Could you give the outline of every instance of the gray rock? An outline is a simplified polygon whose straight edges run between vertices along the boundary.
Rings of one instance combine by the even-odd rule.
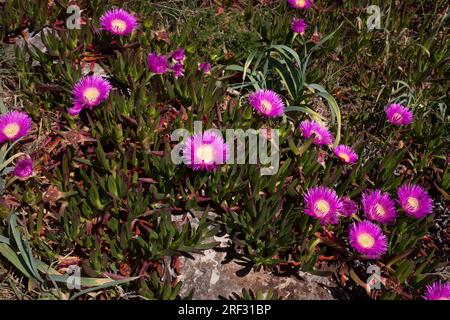
[[[26,40],[21,37],[18,38],[16,44],[17,45],[23,47],[26,42],[29,46],[34,47],[42,52],[46,52],[47,48],[46,47],[42,41],[42,34],[46,34],[50,32],[51,32],[51,28],[47,27],[46,27],[32,36],[31,36]],[[24,32],[28,34],[28,31]]]
[[[336,283],[329,277],[321,277],[312,275],[308,273],[299,272],[299,277],[279,277],[265,271],[254,272],[253,270],[244,276],[238,276],[236,272],[245,268],[234,261],[224,263],[224,259],[226,254],[223,250],[210,249],[203,252],[203,254],[193,254],[195,259],[182,257],[179,280],[184,283],[180,292],[181,296],[187,296],[193,289],[193,299],[199,300],[206,299],[219,299],[219,296],[229,299],[236,293],[241,296],[243,288],[252,290],[255,294],[260,288],[264,294],[270,289],[274,293],[281,299],[298,300],[335,300],[329,288],[337,288]],[[225,248],[229,239],[225,236],[220,238],[214,236],[214,240],[221,243],[220,248]]]
[[[89,63],[87,63],[83,66],[82,71],[83,75],[85,75],[92,71],[94,75],[102,77],[107,77],[107,75],[105,71],[99,64],[95,63],[94,64],[91,70],[91,67]]]

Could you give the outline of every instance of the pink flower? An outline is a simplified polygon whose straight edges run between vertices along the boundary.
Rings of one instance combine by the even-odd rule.
[[[74,115],[79,114],[83,108],[93,109],[92,108],[98,105],[107,99],[112,88],[109,82],[101,77],[97,76],[86,76],[78,81],[74,86],[72,90],[73,98],[73,107],[69,109],[69,114]]]
[[[391,104],[385,107],[385,111],[388,120],[391,124],[399,126],[408,125],[412,123],[413,119],[413,113],[407,108],[402,105],[398,104]]]
[[[291,23],[291,28],[293,32],[298,34],[302,35],[304,34],[306,29],[308,26],[304,19],[300,19],[294,18],[293,19]]]
[[[21,179],[25,179],[29,177],[33,174],[33,162],[31,158],[30,157],[26,157],[21,159],[17,162],[13,172],[13,174],[17,177]]]
[[[305,9],[305,10],[310,8],[312,4],[313,1],[311,0],[288,0],[289,5],[293,8],[296,9]]]
[[[397,192],[398,196],[398,201],[404,211],[408,215],[413,217],[417,219],[424,217],[432,212],[433,208],[433,201],[426,190],[420,186],[416,185],[406,184],[398,188]]]
[[[267,117],[281,117],[284,113],[284,109],[285,105],[282,99],[278,94],[273,91],[269,90],[258,90],[250,95],[248,99],[250,105],[260,114]]]
[[[131,34],[137,25],[137,21],[135,17],[126,11],[122,9],[113,9],[105,12],[100,18],[100,22],[102,29],[106,30],[111,33],[117,35],[123,36]]]
[[[169,67],[168,58],[163,55],[159,55],[155,53],[150,53],[147,60],[147,64],[150,71],[156,74],[164,74],[167,70]]]
[[[329,131],[327,127],[323,126],[315,121],[306,120],[300,123],[300,129],[303,136],[307,139],[314,135],[313,143],[317,145],[329,145],[333,143],[334,137]]]
[[[214,171],[219,164],[225,163],[228,157],[228,147],[221,136],[213,132],[206,131],[202,134],[195,134],[188,138],[187,139],[183,146],[183,160],[186,165],[196,171],[200,170],[209,171]]]
[[[393,223],[397,216],[397,214],[394,201],[391,199],[387,193],[382,193],[379,189],[365,192],[362,196],[362,205],[364,213],[367,218],[378,222],[385,223]]]
[[[15,141],[27,135],[31,129],[32,125],[32,121],[30,117],[26,113],[18,111],[11,111],[6,113],[5,113],[0,116],[0,143],[6,141]]]
[[[334,224],[338,223],[338,211],[340,211],[341,206],[341,202],[338,197],[334,190],[326,187],[318,186],[320,187],[314,187],[308,190],[304,197],[305,207],[304,212],[308,215],[320,220],[322,224]]]
[[[369,221],[363,221],[361,222],[355,223],[350,227],[349,236],[349,241],[351,246],[358,252],[367,258],[372,259],[377,259],[387,252],[388,244],[387,238],[382,232],[381,228],[375,224]]]
[[[350,164],[354,164],[357,160],[358,162],[358,156],[352,147],[344,145],[339,145],[333,149],[335,156],[339,158],[343,163]]]

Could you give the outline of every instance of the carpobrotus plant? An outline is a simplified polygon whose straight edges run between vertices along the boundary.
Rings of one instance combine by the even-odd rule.
[[[301,132],[305,139],[309,139],[314,134],[313,143],[319,145],[329,145],[333,143],[334,138],[330,131],[329,131],[327,127],[314,121],[308,120],[304,120],[306,121],[301,122],[300,127]]]
[[[304,19],[298,18],[293,18],[292,22],[291,23],[291,28],[294,33],[302,35],[304,34],[308,26]]]
[[[411,124],[413,120],[413,115],[412,111],[402,105],[398,104],[391,104],[385,107],[385,109],[386,117],[387,115],[387,120],[392,124],[398,126],[405,126]]]
[[[13,111],[0,115],[0,143],[6,141],[15,141],[27,135],[31,128],[32,124],[31,118],[27,114],[23,112],[17,111]]]
[[[355,214],[357,213],[358,207],[357,203],[349,198],[350,197],[344,197],[342,198],[341,199],[341,204],[342,204],[340,209],[339,212],[340,215],[346,217],[350,217]]]
[[[205,132],[202,134],[195,134],[190,137],[184,142],[182,150],[184,163],[193,170],[198,171],[214,171],[220,164],[224,164],[227,160],[228,154],[228,147],[225,143],[222,137],[214,132]]]
[[[305,206],[304,212],[308,215],[320,220],[322,224],[336,224],[338,221],[338,213],[340,210],[342,204],[335,191],[326,187],[320,186],[318,187],[314,187],[308,190],[304,196],[304,200]]]
[[[305,9],[305,10],[310,8],[312,4],[313,0],[288,0],[289,5],[293,8],[296,9]]]
[[[400,205],[407,215],[411,216],[418,219],[423,217],[431,213],[433,209],[433,202],[431,198],[424,188],[417,185],[405,184],[398,188],[397,192]]]
[[[444,283],[440,281],[437,281],[432,284],[426,286],[426,290],[424,295],[424,299],[427,300],[450,300],[450,283]]]
[[[261,89],[255,92],[250,95],[248,99],[250,105],[260,114],[267,117],[279,117],[283,115],[285,106],[283,101],[281,97],[276,93],[274,91]]]
[[[349,236],[349,240],[350,244],[357,252],[361,254],[365,257],[371,259],[377,259],[381,257],[387,250],[388,244],[387,237],[383,233],[380,227],[373,223],[369,221],[363,221],[361,222],[355,223],[350,227]]]
[[[29,157],[25,157],[17,161],[17,162],[13,172],[14,176],[15,176],[21,179],[25,179],[28,178],[33,175],[33,162],[31,158]]]
[[[371,220],[383,223],[387,223],[390,224],[394,222],[397,216],[397,213],[395,207],[395,202],[391,199],[387,193],[384,193],[379,190],[371,190],[365,192],[362,196],[362,207],[366,217]]]
[[[358,156],[352,147],[344,145],[339,145],[333,149],[334,154],[344,163],[347,164],[354,164],[357,160],[358,162]]]
[[[211,69],[211,64],[208,62],[201,62],[203,63],[199,63],[198,68],[199,71],[201,71],[206,74],[209,74]]]
[[[91,109],[95,106],[97,106],[108,98],[110,91],[112,87],[109,82],[105,79],[101,77],[97,76],[87,76],[78,81],[73,88],[72,92],[73,96],[73,106],[69,110],[69,115],[76,115],[80,113],[83,108]]]
[[[133,15],[122,9],[113,9],[105,12],[100,18],[100,22],[101,28],[115,35],[124,36],[131,34],[135,29],[137,25],[137,20]]]
[[[369,296],[384,299],[417,299],[425,293],[424,286],[438,278],[446,280],[440,265],[446,262],[446,198],[450,184],[447,162],[446,101],[444,59],[449,48],[438,43],[448,34],[444,21],[446,9],[437,1],[416,6],[400,1],[378,2],[381,12],[407,12],[383,17],[384,32],[366,32],[360,23],[347,23],[367,15],[348,1],[344,4],[306,1],[241,1],[174,1],[174,5],[161,5],[152,1],[123,1],[124,9],[101,10],[109,1],[76,1],[81,10],[80,29],[72,29],[61,20],[68,15],[58,2],[14,0],[2,3],[2,39],[12,42],[27,30],[32,37],[40,31],[42,46],[16,46],[13,61],[2,61],[2,65],[16,67],[2,83],[17,91],[17,103],[39,124],[20,133],[20,121],[0,125],[0,237],[2,258],[10,259],[11,276],[24,274],[18,289],[33,285],[32,298],[55,296],[77,299],[113,299],[123,296],[150,299],[182,299],[190,283],[179,281],[179,257],[215,247],[218,243],[210,240],[219,233],[228,236],[230,257],[237,257],[258,271],[289,273],[337,274],[346,296],[358,298],[367,290],[367,266],[378,266],[381,272],[383,285]],[[67,265],[80,265],[83,290],[66,289]],[[385,115],[376,101],[401,102],[404,106],[387,106]],[[0,106],[1,113],[12,106],[8,96]],[[412,23],[424,32],[403,32]],[[312,37],[301,37],[309,22]],[[206,132],[197,131],[195,121],[210,129]],[[185,139],[175,144],[175,137],[181,130]],[[433,33],[426,42],[419,41],[430,29]],[[71,115],[81,115],[76,121],[65,113],[69,107]],[[223,133],[235,148],[228,150]],[[374,36],[391,35],[374,42]],[[45,263],[54,268],[49,276]],[[18,249],[22,239],[29,244]]]
[[[147,64],[150,71],[155,74],[162,74],[166,73],[169,67],[169,63],[167,57],[163,55],[155,53],[150,53],[147,60]]]
[[[172,53],[171,57],[176,61],[182,63],[185,59],[185,50],[182,48],[178,48]]]

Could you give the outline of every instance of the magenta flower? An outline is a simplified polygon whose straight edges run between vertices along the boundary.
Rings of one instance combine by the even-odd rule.
[[[311,6],[313,1],[311,0],[288,0],[289,5],[293,8],[298,9],[309,9]]]
[[[84,107],[83,105],[76,103],[74,103],[72,107],[68,109],[68,111],[69,115],[74,116],[78,115],[82,110]]]
[[[407,215],[411,216],[418,219],[423,217],[431,213],[433,209],[433,201],[426,190],[420,186],[416,185],[406,184],[399,187],[397,191],[398,197],[398,201],[400,205]]]
[[[346,217],[350,217],[357,212],[358,208],[358,207],[355,201],[352,200],[348,197],[345,197],[341,198],[341,207],[339,211],[339,214],[342,216]]]
[[[181,63],[177,63],[171,68],[174,73],[174,77],[177,78],[184,76],[184,71],[183,64]]]
[[[122,9],[113,9],[105,12],[100,18],[100,22],[101,28],[113,34],[122,36],[131,34],[137,25],[137,20],[133,15]]]
[[[308,140],[314,133],[314,138],[313,143],[317,145],[329,145],[333,143],[334,138],[333,136],[326,127],[314,121],[306,120],[301,122],[300,127],[303,136]]]
[[[339,145],[333,149],[334,154],[344,163],[349,164],[353,164],[358,161],[358,156],[352,147],[344,145]]]
[[[207,131],[202,134],[195,134],[188,138],[182,147],[183,153],[182,159],[187,166],[196,171],[200,170],[205,171],[214,171],[217,167],[217,165],[222,164],[226,162],[229,154],[227,145],[224,141],[221,135],[214,132],[209,132]]]
[[[91,109],[107,99],[112,88],[109,82],[101,77],[93,75],[95,76],[87,76],[78,81],[75,85],[72,90],[73,98],[73,107],[69,109],[69,114],[74,115],[79,114],[83,108],[87,108]]]
[[[438,281],[437,281],[432,284],[426,286],[426,290],[424,295],[424,299],[427,300],[450,300],[450,283],[445,283]]]
[[[274,91],[261,89],[251,94],[248,98],[249,103],[258,113],[267,117],[279,117],[283,115],[285,106],[283,101],[281,97],[276,93]]]
[[[147,60],[147,64],[150,71],[156,74],[164,74],[167,70],[169,67],[168,58],[163,55],[159,55],[155,53],[150,53]]]
[[[0,116],[0,143],[6,141],[15,141],[27,135],[31,129],[32,125],[32,121],[30,117],[26,113],[18,111],[11,111],[6,113],[5,113]]]
[[[308,215],[320,220],[322,224],[334,224],[338,223],[338,211],[340,211],[341,203],[335,191],[332,189],[325,187],[320,186],[318,187],[314,187],[308,190],[308,192],[304,195],[304,199],[305,207],[304,212]]]
[[[178,62],[183,62],[185,58],[185,52],[183,48],[180,48],[176,50],[172,53],[172,58]]]
[[[391,223],[395,221],[397,214],[394,201],[391,199],[387,193],[383,193],[377,189],[363,193],[362,198],[362,206],[366,217],[371,220],[383,223]]]
[[[206,74],[209,74],[211,69],[211,64],[207,62],[203,62],[198,65],[198,70],[201,71]]]
[[[386,236],[382,232],[381,228],[375,224],[369,221],[363,221],[361,222],[355,223],[350,227],[349,236],[349,240],[350,244],[357,252],[361,254],[365,257],[371,259],[377,259],[387,252],[388,245],[388,241]]]
[[[292,22],[291,23],[291,28],[293,32],[298,34],[303,35],[304,34],[306,29],[308,26],[304,19],[293,18]]]
[[[27,157],[18,161],[15,167],[13,172],[14,176],[19,177],[17,178],[24,179],[30,177],[33,173],[33,162],[31,158]]]
[[[398,104],[391,104],[385,107],[385,111],[388,120],[391,124],[399,126],[408,125],[412,123],[413,119],[413,115],[412,111],[402,105]]]

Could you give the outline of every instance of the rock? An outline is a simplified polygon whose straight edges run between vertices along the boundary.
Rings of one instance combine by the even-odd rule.
[[[26,40],[22,37],[18,37],[17,40],[16,45],[22,47],[27,43],[30,47],[34,47],[42,52],[46,52],[47,48],[46,47],[42,41],[42,34],[46,34],[51,32],[52,28],[47,27],[45,28],[44,28],[40,31],[36,33],[31,36]],[[28,31],[23,32],[28,34]]]
[[[235,260],[224,263],[224,259],[226,255],[224,248],[226,248],[228,240],[227,236],[224,237],[214,237],[214,240],[220,242],[219,249],[214,249],[206,250],[201,254],[193,254],[194,259],[183,257],[181,259],[181,274],[179,278],[183,283],[181,291],[181,296],[187,296],[193,289],[193,299],[197,300],[210,299],[231,298],[235,292],[241,297],[243,288],[252,290],[255,294],[260,288],[264,294],[270,289],[281,299],[296,300],[335,300],[329,288],[333,289],[337,287],[336,283],[329,277],[323,277],[315,276],[309,273],[299,272],[299,277],[279,277],[265,271],[254,272],[252,269],[248,274],[239,277],[236,273],[244,268],[242,265],[237,264]]]
[[[94,75],[102,77],[106,77],[108,76],[105,71],[100,65],[96,63],[90,64],[87,63],[83,66],[82,71],[83,75],[85,75],[89,73],[89,72],[93,72],[93,76]]]

